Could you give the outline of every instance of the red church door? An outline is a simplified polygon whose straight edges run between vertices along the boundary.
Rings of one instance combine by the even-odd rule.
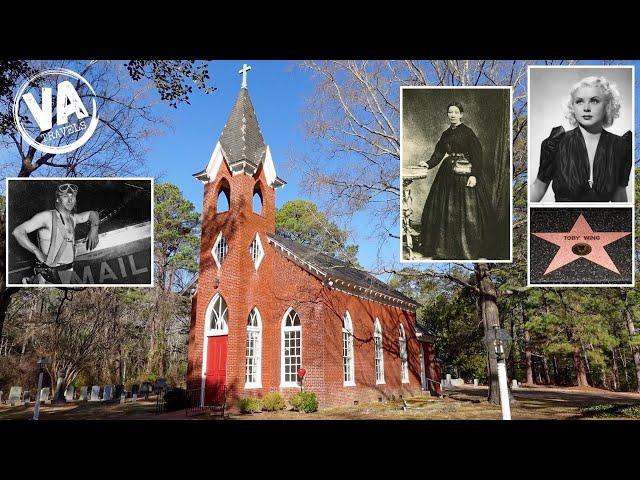
[[[213,403],[218,403],[223,400],[226,375],[227,341],[228,335],[208,337],[207,352],[206,384],[205,389],[205,405],[209,405]]]

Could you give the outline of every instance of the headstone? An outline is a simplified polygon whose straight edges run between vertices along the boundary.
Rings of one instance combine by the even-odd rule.
[[[0,390],[0,405],[2,404],[3,392],[4,391]]]
[[[131,388],[131,392],[132,396],[137,394],[139,390],[139,385],[137,384],[133,384]]]
[[[49,387],[45,387],[41,389],[40,398],[40,402],[45,402],[43,403],[49,404],[51,403],[51,399],[49,397],[50,392],[50,388]]]
[[[479,382],[478,379],[474,379],[473,381],[473,385],[474,387],[478,387],[479,386]]]
[[[516,379],[512,379],[512,389],[518,389],[519,387],[518,381]]]
[[[446,381],[450,383],[451,381],[451,374],[446,374]]]
[[[30,402],[31,401],[30,396],[30,391],[26,391],[24,392],[23,401],[24,405],[28,405]]]
[[[65,394],[65,400],[68,401],[72,401],[74,400],[75,392],[75,387],[71,385],[66,389]]]
[[[100,401],[99,395],[100,393],[100,386],[98,385],[93,385],[91,389],[91,394],[89,402],[90,401]]]
[[[451,379],[449,380],[449,384],[452,386],[464,386],[464,379],[460,378],[455,378],[457,379]]]
[[[112,400],[113,389],[113,385],[105,385],[103,393],[103,399],[104,401],[108,401]]]
[[[162,378],[158,378],[160,379],[157,379],[154,385],[154,391],[157,392],[166,388],[167,384],[166,379]]]
[[[81,386],[80,391],[80,400],[83,401],[87,401],[88,399],[88,387],[86,386]]]
[[[143,382],[140,388],[139,394],[145,394],[145,398],[148,398],[149,395],[152,391],[152,384],[148,382]]]
[[[124,404],[126,401],[126,397],[125,393],[121,393],[120,400],[119,404]]]
[[[114,393],[114,397],[115,399],[119,399],[122,395],[124,392],[124,385],[120,384],[116,384],[118,385],[115,385]]]
[[[9,395],[7,402],[8,403],[12,406],[18,405],[20,403],[22,395],[22,387],[18,386],[12,386],[10,390]]]

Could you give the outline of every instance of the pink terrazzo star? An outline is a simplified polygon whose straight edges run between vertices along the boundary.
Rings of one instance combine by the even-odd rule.
[[[632,233],[630,232],[594,232],[581,212],[570,232],[550,232],[532,233],[536,236],[561,247],[556,254],[543,275],[545,275],[580,258],[584,258],[612,271],[619,275],[620,273],[608,254],[603,247]],[[579,243],[586,244],[591,247],[590,253],[583,255],[578,255],[573,252],[572,248]]]

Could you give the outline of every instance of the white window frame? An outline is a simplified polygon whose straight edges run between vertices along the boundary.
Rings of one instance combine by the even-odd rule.
[[[285,337],[287,332],[299,332],[300,342],[300,367],[302,366],[303,350],[302,323],[299,314],[291,307],[289,307],[282,318],[281,327],[281,388],[295,387],[299,387],[299,383],[297,379],[297,368],[295,374],[295,381],[285,381]],[[300,325],[296,326],[286,326],[287,319],[288,319],[291,312],[298,317]]]
[[[210,302],[205,313],[205,336],[217,336],[228,335],[228,306],[221,294],[217,293]],[[215,314],[216,318],[216,325],[212,325],[213,315]],[[216,305],[219,299],[220,303]]]
[[[404,328],[401,323],[399,326],[399,354],[401,370],[401,382],[404,384],[409,383],[408,360],[407,342]]]
[[[223,236],[222,231],[220,231],[217,237],[213,247],[211,251],[211,254],[218,268],[220,269],[222,264],[228,253],[229,246],[227,240]],[[219,259],[217,254],[217,250],[218,246],[221,241],[224,241],[226,247],[224,250],[224,255]]]
[[[343,386],[355,386],[355,363],[353,341],[353,324],[349,312],[346,311],[343,318],[342,336],[343,368]]]
[[[252,241],[250,245],[249,251],[253,261],[256,272],[257,271],[265,255],[264,249],[258,233],[257,232],[255,237]],[[253,249],[254,241],[257,246],[258,252],[257,259],[254,255]]]
[[[384,357],[383,338],[382,331],[379,319],[377,317],[374,324],[374,365],[376,376],[376,384],[385,384],[384,363]],[[379,340],[379,346],[378,348],[377,340]],[[380,354],[378,360],[378,350]]]
[[[256,388],[262,388],[261,379],[261,370],[262,334],[262,326],[261,317],[258,309],[254,307],[249,314],[246,330],[247,336],[245,347],[245,389]],[[250,336],[255,334],[255,337],[253,347],[253,353],[252,358],[254,362],[255,376],[255,381],[251,382],[247,381],[249,366],[249,355],[248,355]],[[255,326],[251,324],[255,322]]]

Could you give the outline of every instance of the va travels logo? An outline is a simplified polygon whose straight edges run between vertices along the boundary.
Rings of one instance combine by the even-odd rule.
[[[42,71],[32,76],[21,86],[14,99],[13,112],[14,122],[26,142],[33,147],[43,152],[54,154],[68,153],[78,148],[87,142],[96,129],[98,122],[95,91],[88,81],[74,71],[58,68]],[[90,115],[78,91],[82,92],[86,101],[90,99],[92,110]],[[54,87],[56,92],[55,97],[55,116],[54,113]]]

